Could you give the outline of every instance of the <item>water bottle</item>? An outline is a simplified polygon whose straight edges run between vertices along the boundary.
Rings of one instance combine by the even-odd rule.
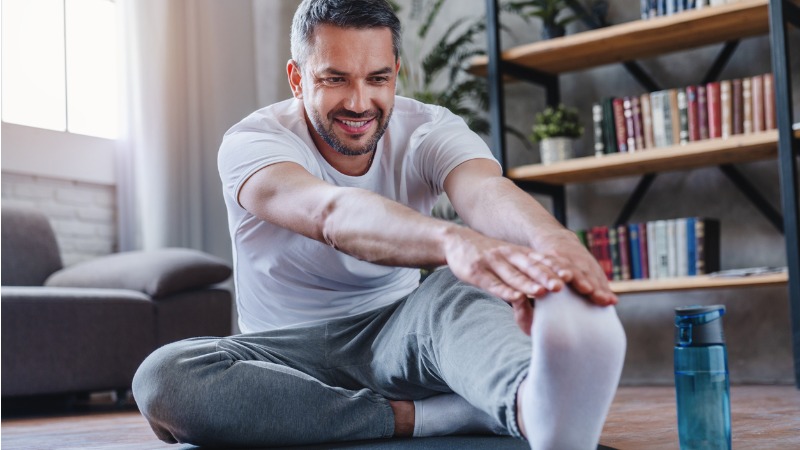
[[[725,312],[725,307],[721,305],[711,306],[689,306],[675,308],[675,337],[674,360],[679,439],[681,450],[731,450],[731,439],[729,383],[727,360],[727,353],[722,326],[722,317]]]

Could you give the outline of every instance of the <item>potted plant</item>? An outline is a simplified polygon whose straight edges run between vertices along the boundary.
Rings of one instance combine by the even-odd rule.
[[[574,140],[582,135],[584,129],[580,123],[577,111],[562,104],[555,108],[549,106],[543,111],[536,115],[530,139],[540,144],[541,164],[547,164],[572,158],[574,154]]]
[[[571,14],[561,14],[569,8],[565,0],[529,0],[525,1],[511,2],[503,7],[510,11],[515,12],[525,18],[530,17],[539,17],[542,22],[542,39],[547,39],[564,36],[566,24],[576,19],[576,16]]]

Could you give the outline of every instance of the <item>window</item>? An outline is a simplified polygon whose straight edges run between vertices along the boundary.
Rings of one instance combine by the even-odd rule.
[[[116,138],[118,125],[118,89],[116,4],[111,0],[2,0],[2,121],[34,127],[107,138]]]

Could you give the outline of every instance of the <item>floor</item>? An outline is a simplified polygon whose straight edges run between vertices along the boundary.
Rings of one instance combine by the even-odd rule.
[[[29,411],[10,413],[4,404],[2,426],[2,446],[3,450],[28,449],[187,449],[195,447],[164,444],[155,438],[146,422],[133,407],[117,407],[96,402],[90,407],[82,407],[80,412],[37,414]],[[733,386],[731,395],[732,407],[733,449],[759,450],[800,449],[800,392],[792,386]],[[618,391],[601,438],[601,445],[621,450],[636,449],[660,450],[678,449],[676,428],[674,390],[670,387],[623,387]],[[429,446],[417,441],[387,445],[363,444],[346,446],[338,445],[335,448],[425,448]],[[491,438],[494,442],[493,449],[512,448],[525,448],[519,441]],[[439,448],[465,448],[468,437]],[[329,445],[314,448],[334,448]]]

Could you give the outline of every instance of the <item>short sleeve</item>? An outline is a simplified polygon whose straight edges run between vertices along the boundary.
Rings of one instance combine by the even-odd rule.
[[[433,121],[426,124],[418,129],[416,152],[414,159],[414,163],[418,171],[436,195],[442,194],[444,188],[444,182],[448,174],[456,167],[464,162],[474,159],[487,159],[497,162],[483,139],[470,129],[463,119],[444,108],[439,108],[439,113]]]

